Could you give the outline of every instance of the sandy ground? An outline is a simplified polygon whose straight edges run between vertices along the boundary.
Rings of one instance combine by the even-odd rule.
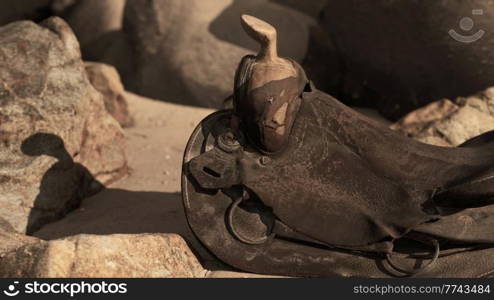
[[[128,162],[131,170],[127,177],[111,185],[95,196],[85,199],[80,208],[68,214],[65,218],[45,226],[33,235],[43,239],[54,239],[83,233],[96,234],[131,233],[176,233],[184,237],[203,264],[209,270],[208,277],[257,277],[258,275],[236,272],[213,257],[196,239],[187,225],[181,198],[180,178],[183,152],[190,134],[199,122],[214,110],[178,105],[152,100],[128,93],[129,108],[135,119],[135,127],[126,129]]]

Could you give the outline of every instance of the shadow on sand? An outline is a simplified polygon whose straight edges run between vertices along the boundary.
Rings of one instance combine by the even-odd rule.
[[[73,161],[72,157],[65,148],[63,140],[57,135],[46,133],[37,133],[26,139],[22,144],[21,149],[24,154],[31,156],[37,156],[46,155],[57,158],[57,162],[50,167],[42,177],[38,193],[28,219],[27,234],[46,240],[58,239],[79,234],[94,234],[98,235],[117,234],[162,233],[174,233],[183,237],[202,261],[208,263],[210,269],[214,269],[217,264],[212,256],[193,235],[187,223],[180,192],[174,193],[147,191],[131,191],[122,189],[104,188],[91,174],[89,170],[82,165]]]
[[[23,141],[21,145],[21,151],[26,155],[35,157],[43,155],[50,156],[56,158],[57,162],[48,169],[43,176],[40,183],[39,191],[29,215],[26,233],[30,235],[47,223],[52,222],[61,218],[70,211],[78,207],[81,201],[86,197],[93,195],[102,189],[103,187],[91,174],[87,168],[80,164],[73,161],[72,157],[67,151],[63,141],[59,136],[49,133],[36,133]]]

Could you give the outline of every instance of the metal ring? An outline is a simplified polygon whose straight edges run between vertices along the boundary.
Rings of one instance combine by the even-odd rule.
[[[237,131],[233,132],[228,130],[224,132],[217,136],[216,143],[220,149],[228,153],[231,153],[236,151],[242,148],[242,146],[244,143],[244,139],[243,135],[241,131]],[[227,136],[228,133],[233,134],[233,138],[227,137]]]
[[[434,255],[429,263],[423,267],[417,269],[411,270],[406,270],[397,265],[396,263],[392,261],[391,256],[391,254],[386,254],[386,259],[389,265],[396,270],[411,276],[411,275],[415,275],[425,271],[429,269],[437,260],[439,256],[440,252],[440,247],[438,241],[434,239],[435,240],[431,240],[435,249]]]
[[[276,233],[272,232],[268,235],[259,239],[255,240],[246,237],[241,235],[234,227],[233,224],[233,216],[234,212],[238,206],[243,200],[243,197],[240,197],[232,203],[228,210],[227,220],[227,224],[235,238],[236,238],[242,242],[247,244],[254,245],[258,245],[263,244],[274,238],[275,234]]]

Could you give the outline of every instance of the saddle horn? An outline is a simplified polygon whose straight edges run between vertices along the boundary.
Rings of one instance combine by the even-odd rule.
[[[252,16],[243,14],[241,17],[241,24],[247,34],[253,39],[259,43],[261,47],[259,53],[256,57],[258,61],[274,61],[279,59],[277,51],[277,32],[275,28],[271,25],[266,22]]]
[[[252,143],[261,151],[267,153],[279,152],[284,148],[300,104],[300,96],[307,80],[301,67],[294,61],[288,58],[279,57],[277,49],[277,31],[273,26],[264,21],[249,15],[242,15],[240,23],[247,34],[261,45],[257,55],[244,57],[237,70],[235,84],[234,106],[236,114],[242,121],[246,127],[247,135]]]

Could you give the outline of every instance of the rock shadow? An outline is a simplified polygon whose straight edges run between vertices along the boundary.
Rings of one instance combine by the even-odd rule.
[[[49,133],[36,133],[23,141],[21,145],[21,151],[26,155],[36,157],[43,155],[51,156],[58,160],[45,173],[40,181],[39,192],[30,211],[26,229],[26,233],[30,235],[46,224],[60,219],[72,210],[78,207],[83,199],[100,191],[104,186],[95,179],[87,168],[80,164],[75,162],[72,157],[67,151],[63,141],[59,136]]]
[[[84,200],[79,208],[73,211],[59,221],[48,224],[32,235],[47,240],[59,239],[79,234],[93,234],[97,235],[120,234],[167,233],[178,234],[184,238],[203,263],[215,261],[213,257],[194,236],[188,225],[180,193],[155,192],[151,191],[134,191],[112,188],[107,188],[97,194]]]
[[[133,191],[108,188],[103,191],[85,200],[80,208],[70,213],[63,219],[45,226],[33,235],[41,238],[50,240],[80,234],[95,234],[99,235],[116,234],[161,233],[175,233],[180,234],[189,233],[180,193],[174,193],[143,191]]]

